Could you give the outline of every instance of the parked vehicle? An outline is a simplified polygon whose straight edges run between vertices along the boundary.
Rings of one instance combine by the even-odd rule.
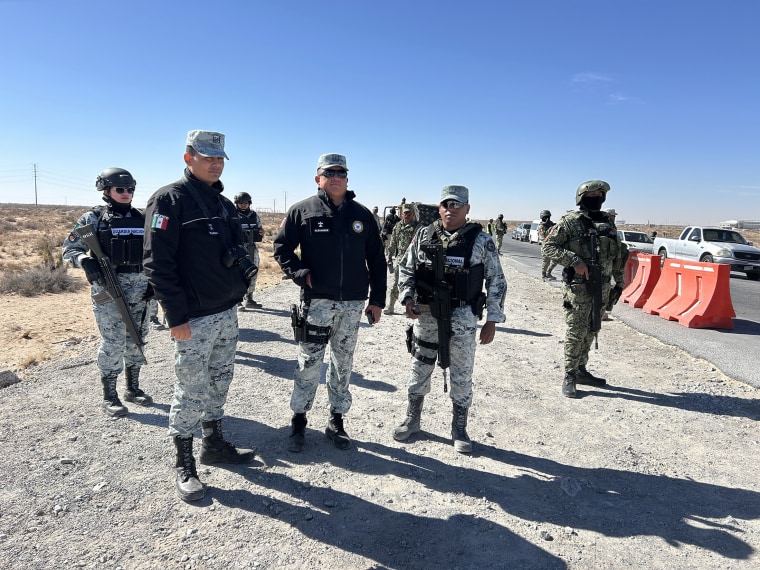
[[[512,238],[521,241],[527,241],[531,225],[530,221],[520,224],[513,229],[512,234]]]
[[[749,280],[760,280],[760,249],[755,247],[738,232],[717,227],[704,227],[690,226],[685,228],[677,239],[656,237],[654,241],[654,251],[664,259],[668,258],[683,259],[711,263],[722,263],[730,265],[732,271],[745,272]]]
[[[538,230],[540,222],[540,220],[535,220],[530,224],[528,238],[529,243],[536,243],[536,244],[540,243],[540,239]]]
[[[626,244],[630,252],[635,252],[651,254],[653,253],[653,241],[646,233],[637,231],[618,230],[617,234],[621,241]]]

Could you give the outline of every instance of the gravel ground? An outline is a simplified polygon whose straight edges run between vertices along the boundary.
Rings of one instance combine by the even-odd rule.
[[[609,378],[607,389],[582,387],[575,401],[561,397],[563,322],[559,290],[505,266],[508,281],[507,322],[498,326],[495,343],[477,349],[475,395],[468,431],[475,444],[471,457],[454,453],[449,437],[451,406],[438,370],[423,413],[423,432],[406,443],[395,442],[389,434],[405,413],[408,359],[403,340],[406,318],[385,315],[375,327],[362,324],[353,377],[354,404],[345,424],[355,444],[348,452],[335,449],[322,433],[327,417],[326,391],[322,386],[308,421],[306,448],[299,455],[286,451],[295,350],[289,325],[289,305],[297,299],[297,289],[287,282],[256,295],[265,309],[242,314],[236,371],[227,406],[226,435],[238,445],[258,448],[252,465],[231,468],[198,466],[208,496],[194,505],[179,501],[173,489],[173,446],[165,434],[173,383],[172,348],[167,332],[151,332],[142,384],[157,402],[152,408],[131,407],[129,417],[109,420],[101,411],[94,340],[61,348],[61,353],[0,391],[0,564],[2,568],[492,568],[757,568],[760,564],[760,491],[757,478],[760,456],[758,389],[726,377],[711,364],[637,332],[616,319],[606,324],[588,368]]]

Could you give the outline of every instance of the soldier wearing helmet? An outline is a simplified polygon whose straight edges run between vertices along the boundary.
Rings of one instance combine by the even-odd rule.
[[[61,248],[63,260],[84,271],[94,297],[105,291],[105,282],[97,260],[75,230],[81,226],[92,225],[96,232],[103,253],[109,257],[114,268],[140,337],[143,342],[148,331],[148,324],[145,318],[148,282],[142,267],[144,215],[141,211],[131,206],[137,182],[129,171],[116,167],[106,169],[96,177],[95,186],[106,205],[93,208],[82,215]],[[118,375],[124,370],[126,379],[125,401],[148,407],[153,399],[139,387],[140,368],[145,362],[140,350],[128,333],[123,319],[114,303],[98,303],[93,301],[93,312],[101,337],[97,358],[103,392],[103,410],[108,416],[117,417],[128,415],[128,408],[122,404],[116,389]]]
[[[540,221],[538,228],[539,243],[543,244],[552,228],[555,224],[551,219],[551,212],[548,210],[542,210],[539,215]],[[556,280],[556,279],[551,272],[557,264],[550,259],[544,252],[542,246],[542,279],[552,281]]]
[[[564,349],[564,376],[562,390],[564,397],[576,398],[576,383],[600,387],[606,385],[606,380],[593,375],[586,369],[591,345],[595,335],[591,330],[592,296],[587,287],[587,282],[590,277],[588,265],[592,257],[590,236],[595,233],[598,237],[597,257],[601,272],[602,304],[610,311],[624,284],[624,267],[628,252],[617,235],[614,224],[607,213],[601,209],[611,185],[601,180],[591,180],[581,184],[576,191],[576,205],[580,208],[563,216],[550,232],[544,242],[542,252],[553,261],[565,267],[563,271],[563,302],[567,327]],[[614,293],[610,282],[613,278],[615,282]]]
[[[503,214],[499,214],[497,219],[494,224],[494,228],[496,235],[496,245],[498,251],[500,254],[504,235],[506,234],[508,228],[503,218],[504,218]]]
[[[251,208],[252,200],[251,195],[246,192],[240,192],[234,196],[234,202],[238,215],[240,219],[245,238],[245,244],[250,258],[257,267],[259,266],[260,258],[256,243],[261,242],[263,238],[264,232],[263,225],[256,211]],[[254,300],[252,296],[256,289],[257,273],[250,280],[248,289],[245,297],[239,306],[239,310],[243,311],[247,309],[259,309],[263,306]]]

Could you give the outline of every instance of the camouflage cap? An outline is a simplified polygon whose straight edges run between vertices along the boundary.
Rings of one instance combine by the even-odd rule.
[[[318,161],[317,170],[324,169],[332,167],[338,167],[342,168],[347,171],[349,170],[346,165],[346,157],[343,155],[331,153],[332,154],[324,154],[319,157]]]
[[[617,214],[614,208],[609,208],[611,209],[607,209],[606,212],[609,216],[617,216]]]
[[[200,155],[206,157],[223,157],[229,159],[224,150],[225,138],[224,134],[217,132],[201,130],[193,130],[188,131],[186,145],[191,147]]]
[[[453,185],[450,186],[446,186],[442,189],[439,204],[447,200],[455,200],[467,204],[469,199],[469,189],[463,186]]]

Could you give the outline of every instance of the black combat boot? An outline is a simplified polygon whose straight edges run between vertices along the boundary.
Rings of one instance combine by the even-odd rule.
[[[562,393],[565,397],[572,398],[576,398],[576,375],[575,371],[567,371],[565,374],[562,386]]]
[[[588,372],[584,365],[580,365],[576,374],[576,381],[578,384],[582,384],[594,386],[602,386],[606,385],[606,380],[603,378],[597,377]]]
[[[306,413],[297,413],[292,417],[291,424],[291,432],[289,437],[288,448],[290,452],[300,452],[303,448],[305,440],[305,429],[307,424]]]
[[[331,412],[331,416],[326,427],[325,432],[326,437],[333,441],[335,446],[340,449],[348,449],[351,445],[351,441],[344,429],[343,422],[343,418],[341,413]]]
[[[452,436],[455,450],[460,453],[471,453],[472,449],[472,443],[466,431],[468,415],[468,409],[453,403]]]
[[[153,402],[152,398],[139,388],[139,382],[140,366],[127,366],[125,372],[127,388],[124,394],[124,399],[128,402],[132,402],[142,406],[150,406]]]
[[[181,438],[175,435],[173,438],[176,449],[176,459],[175,468],[176,472],[175,487],[179,497],[184,501],[196,501],[202,499],[205,495],[205,488],[199,480],[193,455],[193,437]]]
[[[395,428],[393,432],[393,438],[398,441],[403,441],[407,439],[413,434],[421,431],[421,415],[424,399],[424,395],[416,395],[408,394],[408,406],[405,419],[403,423]]]
[[[201,464],[208,465],[219,463],[240,464],[248,463],[254,459],[255,455],[254,450],[248,449],[236,449],[233,444],[224,440],[221,424],[223,420],[220,419],[211,421],[201,421],[203,437],[199,459]]]
[[[118,396],[116,388],[117,378],[117,374],[110,374],[101,376],[102,387],[103,386],[104,399],[102,407],[105,413],[112,417],[120,417],[128,415],[128,408],[122,404]]]

